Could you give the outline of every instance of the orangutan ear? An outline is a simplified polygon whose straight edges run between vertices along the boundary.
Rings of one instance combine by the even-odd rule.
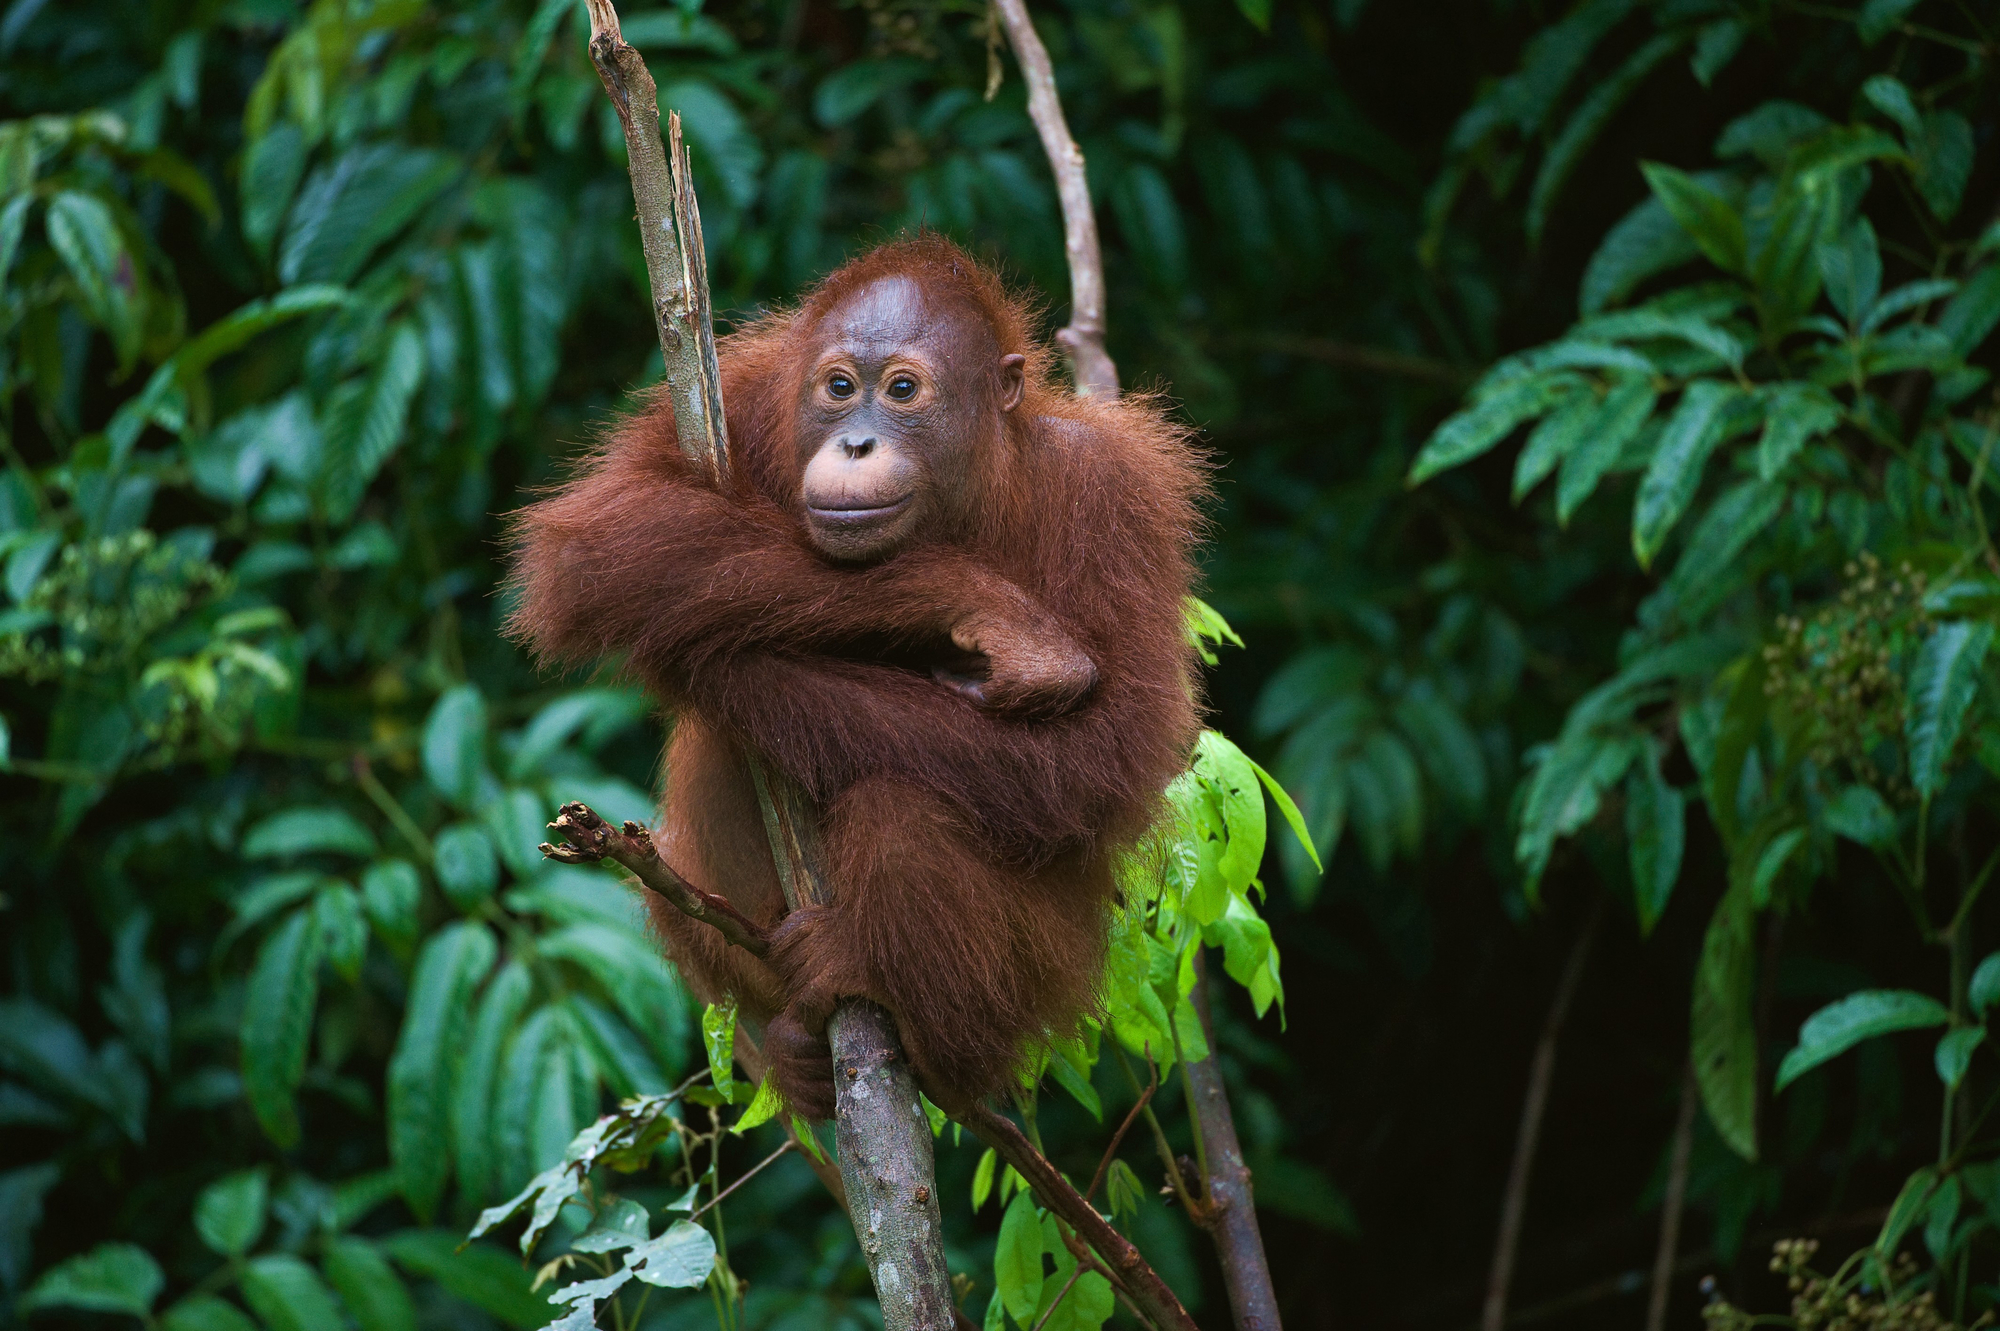
[[[1000,406],[1003,411],[1010,412],[1020,405],[1023,399],[1025,386],[1025,356],[1020,354],[1009,354],[1001,357],[1001,389]]]

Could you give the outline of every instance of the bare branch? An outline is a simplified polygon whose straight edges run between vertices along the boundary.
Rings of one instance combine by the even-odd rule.
[[[1658,1242],[1651,1282],[1645,1331],[1664,1331],[1677,1254],[1679,1235],[1689,1171],[1695,1111],[1698,1099],[1698,1087],[1691,1066],[1683,1077],[1676,1127],[1674,1132]]]
[[[691,885],[661,858],[644,826],[628,821],[618,830],[581,802],[563,804],[555,821],[547,825],[566,840],[566,845],[543,843],[539,848],[545,857],[567,864],[595,863],[608,858],[633,874],[643,886],[663,897],[688,916],[714,926],[729,942],[761,957],[770,950],[766,932],[742,914],[725,898]]]
[[[639,52],[624,42],[612,0],[586,0],[591,26],[590,55],[623,129],[655,317],[680,445],[692,457],[704,462],[720,478],[727,473],[727,441],[723,421],[699,227],[675,114],[670,125],[674,151],[671,163],[660,135],[656,85]],[[694,244],[685,246],[675,226],[675,206],[686,219]]]
[[[1027,84],[1029,114],[1037,129],[1057,184],[1064,221],[1066,253],[1071,277],[1071,322],[1055,335],[1069,355],[1079,396],[1112,398],[1120,392],[1116,368],[1105,347],[1105,282],[1100,244],[1082,152],[1072,138],[1057,93],[1051,62],[1022,0],[993,0]]]
[[[1203,1179],[1203,1221],[1217,1242],[1235,1324],[1241,1331],[1278,1331],[1280,1320],[1273,1285],[1255,1211],[1251,1173],[1244,1160],[1219,1065],[1213,1051],[1208,1058],[1182,1064],[1188,1090],[1206,1149],[1207,1178]],[[1217,1048],[1210,1020],[1204,947],[1196,944],[1196,982],[1192,998],[1211,1051]]]
[[[1481,1319],[1481,1331],[1501,1331],[1507,1322],[1506,1307],[1538,1138],[1552,1076],[1559,1036],[1603,914],[1603,897],[1599,898],[1574,945],[1558,984],[1531,1065],[1513,1159],[1510,1170]]]
[[[1142,1315],[1164,1331],[1196,1331],[1196,1325],[1174,1294],[1130,1242],[1098,1214],[1010,1120],[982,1103],[960,1116],[960,1121],[1021,1175],[1045,1206],[1073,1229],[1104,1260],[1108,1276]]]

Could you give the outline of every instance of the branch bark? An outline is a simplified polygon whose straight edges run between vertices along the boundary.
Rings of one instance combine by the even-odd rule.
[[[1481,1319],[1481,1331],[1501,1331],[1506,1323],[1506,1306],[1517,1253],[1528,1188],[1554,1065],[1558,1039],[1603,913],[1603,900],[1600,896],[1577,939],[1560,978],[1533,1057],[1502,1211]]]
[[[1057,90],[1051,61],[1026,9],[1026,0],[990,0],[1001,20],[1028,89],[1028,108],[1056,180],[1064,219],[1066,252],[1072,286],[1071,323],[1055,335],[1069,354],[1078,395],[1113,398],[1120,392],[1117,370],[1105,347],[1105,284],[1102,254],[1083,154],[1070,133]],[[1223,1153],[1208,1149],[1211,1173],[1198,1219],[1207,1224],[1223,1267],[1238,1331],[1280,1331],[1277,1305],[1252,1201],[1249,1171],[1243,1163],[1224,1084],[1212,1058],[1185,1065],[1205,1142],[1227,1142],[1229,1178],[1215,1176]],[[1230,1204],[1217,1207],[1218,1187],[1226,1189]]]
[[[770,949],[765,931],[735,909],[727,899],[695,887],[680,876],[658,854],[644,826],[628,821],[617,830],[583,803],[573,802],[563,805],[549,828],[565,838],[567,844],[542,843],[539,848],[545,857],[569,864],[594,863],[608,858],[633,873],[642,885],[662,896],[688,916],[714,926],[729,942],[761,957]]]
[[[1244,1161],[1217,1058],[1212,1051],[1209,1058],[1186,1063],[1185,1072],[1205,1145],[1208,1173],[1204,1183],[1204,1220],[1224,1258],[1222,1264],[1235,1326],[1244,1331],[1277,1331],[1281,1323],[1255,1209],[1251,1173]],[[1211,1024],[1204,949],[1196,948],[1196,982],[1192,997],[1211,1051],[1217,1048]]]
[[[1057,92],[1051,62],[1027,12],[1024,0],[993,0],[1027,85],[1029,114],[1036,127],[1056,181],[1064,221],[1065,245],[1072,286],[1071,322],[1055,336],[1069,354],[1077,393],[1086,397],[1115,397],[1120,390],[1116,368],[1105,347],[1105,285],[1100,245],[1083,154],[1070,134]]]
[[[1026,1180],[1043,1205],[1071,1227],[1104,1260],[1109,1278],[1143,1316],[1165,1331],[1197,1331],[1196,1325],[1172,1291],[1132,1245],[1086,1202],[1013,1122],[982,1103],[962,1116],[960,1121]]]
[[[836,1067],[836,1135],[849,1215],[868,1259],[887,1331],[953,1331],[959,1323],[942,1245],[929,1125],[889,1015],[870,1003],[850,999],[835,1011],[826,1028]],[[669,397],[681,447],[723,482],[728,476],[728,447],[698,211],[677,114],[669,114],[667,144],[660,140],[656,86],[639,53],[623,41],[612,0],[586,0],[592,25],[590,54],[623,128]],[[789,907],[829,900],[816,849],[817,813],[803,795],[752,757],[751,767]],[[674,905],[714,924],[739,946],[757,939],[678,878],[657,875]],[[631,833],[602,838],[639,860]]]

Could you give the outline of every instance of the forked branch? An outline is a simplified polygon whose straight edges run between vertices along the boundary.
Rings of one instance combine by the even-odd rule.
[[[690,884],[660,857],[645,827],[630,821],[615,829],[586,805],[575,801],[562,806],[555,821],[549,825],[567,844],[542,843],[539,848],[545,857],[567,864],[597,863],[608,858],[634,875],[642,885],[663,897],[688,916],[712,925],[731,943],[762,958],[770,949],[766,932],[742,914],[727,899]]]

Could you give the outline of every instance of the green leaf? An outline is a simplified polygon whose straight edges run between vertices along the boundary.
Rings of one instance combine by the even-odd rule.
[[[344,883],[333,883],[322,888],[315,896],[313,910],[316,927],[320,930],[323,956],[339,975],[351,983],[357,980],[366,954],[368,928],[360,895]]]
[[[1658,395],[1648,380],[1641,377],[1618,380],[1607,394],[1589,426],[1584,444],[1562,460],[1557,496],[1558,523],[1566,525],[1575,511],[1590,495],[1651,417]]]
[[[250,247],[261,259],[266,257],[296,191],[306,163],[306,146],[303,134],[295,124],[281,123],[248,145],[243,159],[240,195],[242,201],[241,230]]]
[[[485,701],[473,685],[457,685],[439,697],[426,721],[422,747],[424,770],[433,789],[457,806],[470,811],[477,808],[486,767],[487,718]]]
[[[1961,358],[1968,356],[1982,344],[2000,320],[2000,263],[1989,263],[1966,282],[1958,294],[1938,317],[1937,326],[1948,340],[1955,354]]]
[[[1517,459],[1512,486],[1512,499],[1517,503],[1591,437],[1591,428],[1599,419],[1601,403],[1592,393],[1577,393],[1541,421],[1531,433]]]
[[[48,240],[63,262],[90,317],[110,336],[122,365],[129,365],[137,354],[142,333],[141,314],[136,299],[136,258],[131,254],[110,208],[95,196],[67,189],[51,197],[43,217]]]
[[[1974,971],[1969,984],[1968,999],[1974,1014],[1983,1017],[2000,999],[2000,950],[1986,956]]]
[[[432,1214],[441,1196],[450,1166],[450,1105],[467,1010],[477,985],[492,968],[496,950],[492,934],[483,924],[466,921],[439,930],[425,945],[416,963],[403,1023],[388,1069],[387,1100],[390,1157],[402,1183],[403,1195],[420,1218]]]
[[[713,1236],[699,1225],[687,1220],[676,1220],[659,1236],[636,1246],[627,1254],[626,1264],[640,1281],[657,1287],[693,1289],[705,1283],[715,1264],[717,1250]]]
[[[1911,782],[1921,799],[1929,800],[1943,787],[1948,764],[1978,686],[1980,670],[1993,637],[1993,624],[1958,621],[1942,624],[1924,641],[1910,675],[1907,733]]]
[[[462,167],[449,153],[379,142],[354,147],[308,179],[292,209],[277,268],[283,283],[312,282],[349,283],[358,275],[374,250],[404,228],[429,203],[456,180]]]
[[[1665,428],[1640,485],[1634,508],[1632,546],[1642,568],[1647,568],[1694,497],[1710,454],[1725,439],[1735,406],[1744,394],[1736,385],[1704,378],[1688,387]]]
[[[1957,213],[1971,175],[1975,153],[1974,134],[1971,124],[1960,114],[1947,108],[1927,113],[1916,132],[1905,135],[1915,166],[1915,184],[1927,207],[1942,222],[1948,222]]]
[[[1821,244],[1817,250],[1817,258],[1827,296],[1852,327],[1860,324],[1879,294],[1882,266],[1876,235],[1868,217],[1862,216],[1837,240]]]
[[[1514,382],[1471,407],[1446,419],[1429,438],[1410,468],[1405,484],[1413,487],[1443,471],[1462,465],[1490,450],[1523,421],[1541,415],[1577,388],[1579,380],[1574,374],[1561,372],[1529,376]]]
[[[1028,1325],[1041,1300],[1043,1289],[1043,1249],[1040,1216],[1031,1193],[1024,1189],[1014,1197],[1003,1216],[994,1258],[994,1269],[997,1292],[1007,1312],[1023,1325]]]
[[[1627,781],[1626,825],[1635,907],[1642,935],[1649,936],[1665,909],[1680,872],[1685,840],[1685,797],[1664,780],[1659,770],[1657,750],[1650,750],[1648,762],[1636,765]]]
[[[1939,1040],[1934,1055],[1934,1064],[1940,1078],[1949,1089],[1956,1089],[1963,1080],[1975,1050],[1984,1039],[1986,1033],[1983,1026],[1972,1026],[1950,1031]]]
[[[326,417],[327,465],[331,471],[325,487],[329,514],[335,522],[345,521],[353,512],[368,484],[402,442],[412,400],[426,373],[422,343],[410,321],[402,319],[393,326],[368,378],[335,395]]]
[[[227,1257],[240,1257],[249,1251],[263,1231],[268,1194],[266,1175],[264,1169],[252,1169],[228,1175],[205,1188],[196,1200],[193,1219],[197,1235],[210,1250]]]
[[[1703,254],[1726,272],[1742,274],[1746,266],[1746,236],[1742,217],[1728,199],[1686,172],[1655,162],[1641,162],[1641,170],[1653,192],[1681,228],[1692,238]]]
[[[1938,1172],[1934,1166],[1924,1166],[1913,1172],[1894,1201],[1879,1233],[1874,1248],[1876,1260],[1886,1262],[1892,1258],[1910,1229],[1925,1215],[1939,1186]]]
[[[1949,1024],[1950,1012],[1930,997],[1906,990],[1867,990],[1848,995],[1812,1014],[1801,1027],[1798,1045],[1787,1054],[1780,1065],[1774,1090],[1780,1091],[1805,1072],[1833,1058],[1865,1040],[1893,1032]]]
[[[975,1213],[981,1209],[992,1192],[997,1161],[997,1153],[989,1146],[980,1156],[976,1166],[971,1187],[972,1208]]]
[[[1226,829],[1226,844],[1215,867],[1224,885],[1232,895],[1245,891],[1262,862],[1267,830],[1263,793],[1253,765],[1230,740],[1210,729],[1198,738],[1193,767],[1214,795]]]
[[[1864,45],[1871,45],[1900,24],[1906,14],[1918,0],[1866,0],[1856,15],[1856,26]]]
[[[163,1331],[259,1331],[257,1324],[236,1306],[212,1295],[192,1294],[171,1306],[163,1313],[159,1324]]]
[[[322,936],[310,909],[296,909],[261,946],[245,989],[240,1039],[244,1094],[264,1131],[279,1146],[288,1149],[299,1142],[300,1128],[293,1096],[303,1077],[317,999]]]
[[[1766,392],[1763,431],[1757,447],[1758,476],[1763,481],[1775,480],[1808,441],[1835,428],[1841,421],[1840,406],[1824,388],[1797,381],[1787,381]]]
[[[1608,231],[1586,267],[1579,290],[1579,313],[1590,316],[1622,301],[1648,279],[1699,258],[1700,248],[1658,199],[1648,197]],[[1712,187],[1726,176],[1696,177]]]
[[[1731,62],[1741,46],[1747,30],[1741,19],[1727,18],[1704,25],[1698,33],[1695,51],[1690,62],[1691,71],[1704,88],[1710,87],[1715,77]]]
[[[361,1331],[417,1331],[416,1311],[404,1284],[374,1242],[344,1235],[331,1238],[323,1256],[326,1275],[355,1319]]]
[[[87,1253],[69,1259],[44,1272],[15,1305],[22,1312],[61,1307],[97,1312],[123,1313],[147,1319],[165,1280],[158,1263],[145,1250],[126,1243],[105,1243]]]
[[[469,1202],[476,1205],[498,1192],[499,1180],[492,1128],[493,1100],[504,1050],[532,994],[533,980],[528,966],[516,957],[496,973],[479,1000],[465,1045],[464,1057],[451,1087],[450,1106],[451,1137],[460,1188]]]
[[[1533,186],[1525,215],[1526,233],[1530,246],[1539,247],[1551,206],[1561,189],[1612,117],[1654,68],[1683,45],[1686,37],[1679,33],[1657,34],[1631,54],[1614,72],[1597,83],[1578,105],[1544,155]]]
[[[1829,831],[1868,847],[1880,849],[1889,845],[1895,837],[1897,826],[1896,816],[1882,796],[1870,787],[1860,784],[1847,786],[1825,805],[1822,821]]]
[[[242,1294],[254,1313],[273,1331],[319,1331],[343,1325],[344,1319],[332,1291],[310,1265],[292,1254],[272,1254],[252,1259],[245,1267],[241,1277]]]
[[[1324,869],[1299,808],[1275,777],[1253,761],[1250,765],[1277,807],[1297,841],[1316,869]]]
[[[736,1002],[733,996],[727,994],[721,1004],[707,1004],[701,1019],[703,1043],[709,1065],[712,1083],[726,1103],[732,1099],[734,1080],[734,1060],[733,1047],[736,1023]]]
[[[731,1127],[731,1133],[741,1135],[773,1119],[784,1107],[783,1097],[777,1090],[772,1073],[767,1069],[750,1103]]]
[[[908,58],[853,60],[840,66],[819,85],[813,98],[814,114],[823,127],[834,128],[847,124],[866,111],[888,92],[924,77],[925,67],[921,62]]]
[[[1752,904],[1761,910],[1769,904],[1772,885],[1794,852],[1803,842],[1806,836],[1806,828],[1795,827],[1782,832],[1773,837],[1760,854],[1752,878]]]
[[[1754,917],[1746,884],[1732,884],[1721,900],[1708,927],[1695,977],[1691,1024],[1691,1059],[1708,1118],[1725,1144],[1747,1161],[1757,1159],[1757,1049],[1752,1007],[1754,965]]]
[[[372,832],[344,809],[330,806],[287,810],[264,819],[252,826],[245,834],[238,852],[246,859],[290,857],[314,853],[327,853],[369,858],[379,853],[379,846]]]
[[[472,822],[461,822],[445,828],[435,836],[433,847],[433,869],[446,896],[462,911],[475,912],[498,886],[499,863],[491,840],[482,826]]]
[[[570,1250],[577,1252],[603,1253],[628,1249],[649,1237],[649,1214],[646,1207],[629,1199],[619,1198],[602,1204],[593,1217],[590,1227],[570,1243]],[[699,1185],[694,1185],[698,1196]]]
[[[1249,22],[1261,32],[1268,32],[1273,6],[1273,0],[1236,0],[1237,8]]]
[[[465,1244],[462,1236],[452,1230],[404,1230],[380,1240],[380,1246],[405,1271],[434,1279],[447,1293],[489,1313],[521,1331],[544,1327],[559,1309],[543,1295],[531,1289],[532,1274],[507,1253],[487,1243]]]
[[[385,939],[398,944],[407,945],[414,943],[418,928],[417,912],[421,896],[421,879],[415,867],[402,859],[386,859],[371,865],[363,874],[361,884],[363,906],[370,920]]]

